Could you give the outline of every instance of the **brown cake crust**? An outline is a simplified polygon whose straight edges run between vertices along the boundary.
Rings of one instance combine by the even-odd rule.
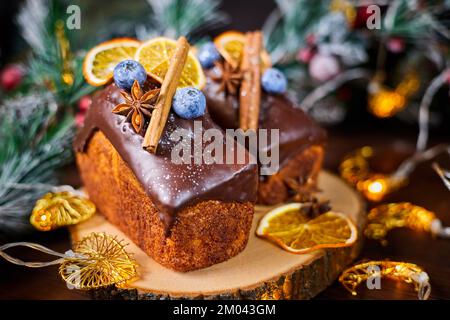
[[[178,212],[175,223],[167,234],[160,217],[160,213],[131,170],[104,134],[100,131],[96,131],[91,138],[85,152],[76,152],[76,158],[83,182],[91,200],[96,204],[99,211],[112,223],[118,227],[134,242],[144,251],[159,263],[174,270],[184,272],[206,267],[225,261],[241,252],[246,247],[254,211],[252,202],[227,202],[212,200],[202,201],[187,207]]]
[[[260,176],[260,182],[258,188],[258,204],[273,205],[291,200],[296,201],[316,190],[318,174],[322,165],[326,140],[326,132],[292,101],[285,95],[275,95],[263,93],[261,97],[261,105],[259,119],[259,129],[278,129],[280,134],[278,143],[280,168],[278,172],[271,176]],[[214,121],[224,129],[239,127],[239,98],[234,95],[227,95],[223,90],[219,90],[219,83],[215,81],[211,75],[218,71],[213,68],[207,72],[207,84],[204,90],[207,101],[208,109]]]
[[[308,148],[293,155],[277,173],[273,175],[264,177],[260,181],[258,191],[258,203],[269,205],[274,205],[285,201],[294,196],[298,196],[307,195],[316,190],[318,175],[322,166],[324,151],[323,146],[315,145]]]

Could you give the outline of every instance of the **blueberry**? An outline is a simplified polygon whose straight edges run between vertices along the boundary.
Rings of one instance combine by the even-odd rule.
[[[114,76],[114,81],[118,87],[124,90],[130,90],[135,80],[137,80],[140,85],[143,86],[147,78],[147,74],[143,66],[139,62],[132,60],[124,60],[116,65],[113,72]]]
[[[221,58],[220,54],[217,50],[215,46],[212,42],[209,42],[201,46],[198,53],[198,57],[199,61],[203,68],[207,69],[212,67],[215,64],[213,63]]]
[[[268,68],[264,73],[262,77],[261,82],[262,87],[266,92],[274,94],[280,94],[284,93],[287,89],[287,80],[283,73],[279,70],[275,68]]]
[[[201,116],[205,113],[206,107],[206,100],[204,94],[199,90],[195,88],[191,87],[185,87],[177,90],[173,98],[172,107],[175,113],[182,118],[187,119],[193,119]]]

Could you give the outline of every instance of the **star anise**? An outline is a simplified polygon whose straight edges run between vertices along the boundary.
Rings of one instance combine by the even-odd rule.
[[[151,90],[145,93],[144,94],[137,80],[135,80],[131,89],[131,94],[125,91],[121,91],[120,93],[125,100],[125,102],[118,105],[112,110],[113,113],[125,116],[127,117],[127,121],[131,121],[132,126],[137,133],[142,134],[146,120],[151,117],[151,113],[155,106],[156,101],[160,92],[159,88]]]
[[[243,78],[243,74],[238,67],[234,67],[226,61],[221,62],[215,62],[215,65],[219,72],[211,76],[211,77],[215,82],[219,82],[220,84],[218,91],[219,92],[223,91],[227,94],[231,94],[232,95],[236,94],[239,87],[241,83]]]
[[[310,202],[313,198],[312,193],[319,190],[315,187],[311,185],[311,183],[308,178],[304,180],[302,179],[284,178],[285,185],[288,187],[288,191],[293,201],[300,202]]]
[[[300,210],[308,217],[312,219],[331,210],[330,202],[328,200],[326,201],[320,201],[316,198],[314,197],[308,202],[304,202]]]

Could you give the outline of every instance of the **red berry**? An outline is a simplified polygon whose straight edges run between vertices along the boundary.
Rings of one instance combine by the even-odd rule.
[[[78,106],[79,110],[85,112],[90,108],[92,101],[91,97],[87,95],[81,97],[78,103]]]
[[[405,43],[403,39],[397,37],[393,37],[393,38],[388,39],[387,46],[390,51],[394,53],[400,53],[404,51],[405,47]]]
[[[85,117],[85,113],[81,112],[80,112],[76,114],[75,119],[75,124],[77,127],[81,127],[83,125]]]
[[[359,8],[358,6],[356,17],[353,23],[353,27],[356,28],[358,28],[366,26],[367,19],[368,19],[370,15],[368,11],[367,12],[368,6],[360,6]]]
[[[19,65],[13,64],[9,65],[8,65],[1,71],[0,76],[0,85],[3,89],[8,91],[12,90],[18,86],[22,81],[24,73],[22,68]]]
[[[303,48],[301,49],[300,49],[297,55],[297,59],[302,62],[305,63],[309,63],[312,58],[314,55],[314,50],[310,48]]]

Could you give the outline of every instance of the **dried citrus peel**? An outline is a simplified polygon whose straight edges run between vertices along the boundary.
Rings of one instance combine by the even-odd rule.
[[[301,211],[303,204],[299,203],[291,203],[276,208],[265,215],[262,219],[256,231],[257,236],[269,239],[287,251],[298,254],[308,253],[317,249],[345,247],[350,246],[357,240],[357,230],[355,226],[347,216],[341,213],[330,211],[311,219],[306,214]]]
[[[112,79],[115,66],[121,61],[134,58],[134,55],[140,45],[140,41],[130,38],[119,38],[101,43],[90,50],[85,57],[83,64],[83,74],[86,80],[90,85],[99,86],[106,84]]]
[[[239,67],[241,63],[242,58],[244,49],[245,37],[244,33],[236,31],[228,31],[219,35],[214,39],[214,43],[217,49],[224,59],[231,65],[235,68]],[[261,55],[261,65],[263,70],[271,67],[271,59],[269,55],[266,50],[262,50]]]
[[[142,44],[135,53],[134,59],[143,65],[148,74],[157,81],[162,82],[169,68],[169,65],[171,58],[175,52],[177,43],[174,40],[162,37],[157,37]],[[190,51],[184,67],[177,87],[184,87],[191,86],[199,89],[203,88],[206,82],[206,79],[201,66],[195,55]]]

